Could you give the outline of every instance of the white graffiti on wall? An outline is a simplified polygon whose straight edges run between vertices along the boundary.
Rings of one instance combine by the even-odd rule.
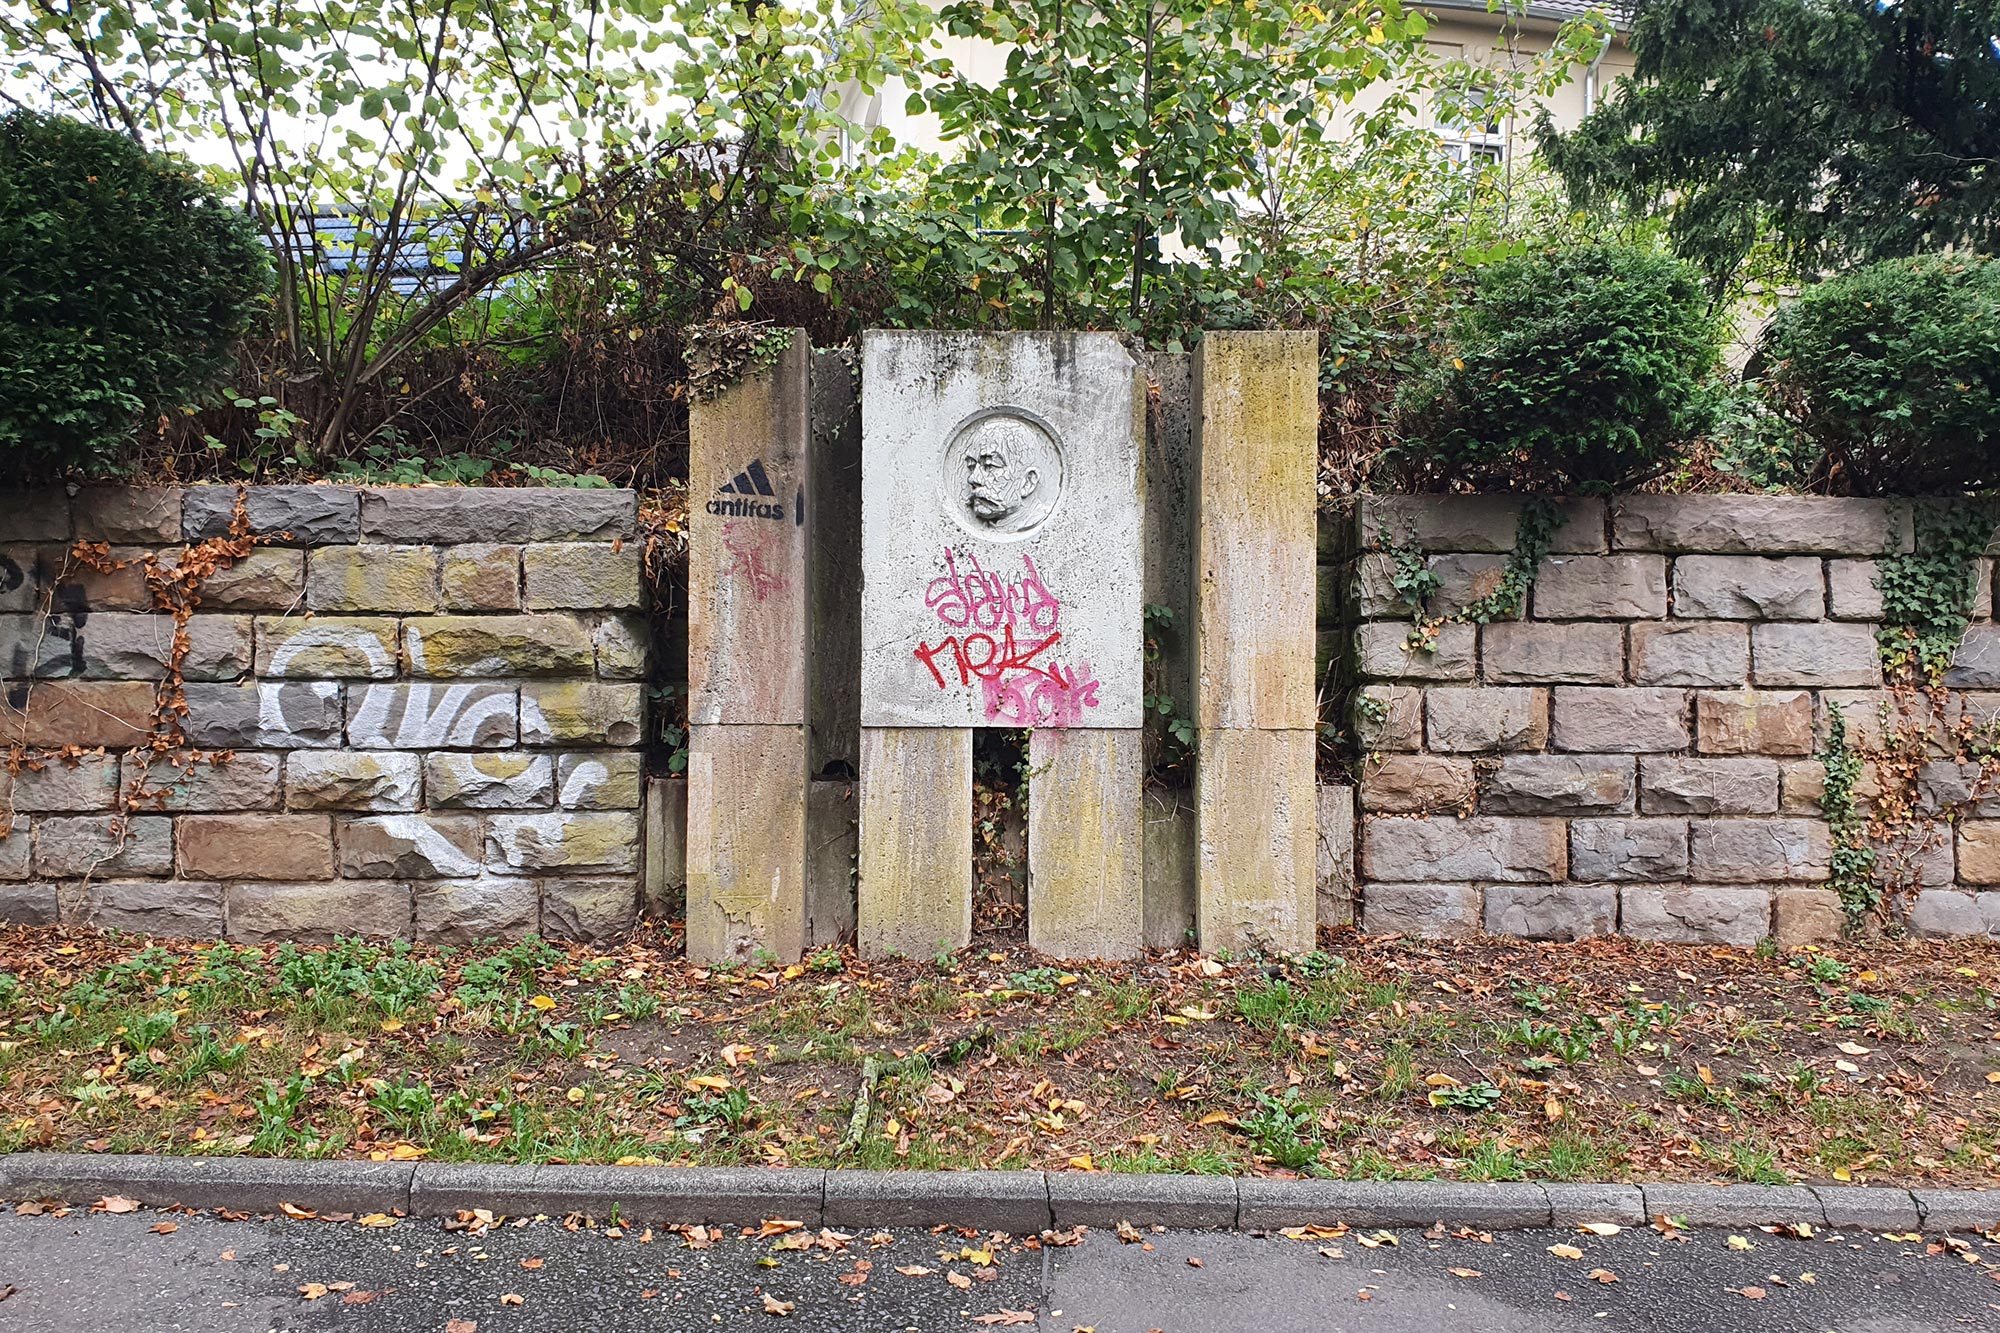
[[[516,737],[514,688],[489,684],[411,684],[363,687],[359,703],[354,707],[348,725],[350,744],[410,749],[467,747],[510,742]]]
[[[578,762],[563,782],[558,801],[563,806],[572,808],[582,804],[610,781],[609,769],[603,761],[591,759]]]
[[[374,631],[350,625],[324,623],[307,625],[290,634],[272,653],[263,674],[274,677],[289,675],[288,667],[303,653],[319,651],[352,656],[358,665],[365,663],[367,670],[364,674],[375,677],[393,677],[398,670],[395,652]],[[311,675],[340,675],[349,673],[321,668],[305,673]]]

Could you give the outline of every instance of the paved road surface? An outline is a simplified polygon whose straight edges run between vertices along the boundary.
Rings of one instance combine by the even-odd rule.
[[[2000,1245],[1969,1236],[1965,1253],[1854,1233],[1808,1239],[1704,1230],[1676,1240],[1642,1229],[1605,1237],[1552,1230],[1437,1239],[1409,1230],[1369,1246],[1358,1235],[1303,1240],[1218,1233],[1155,1233],[1134,1244],[1094,1231],[1074,1245],[1028,1249],[1015,1242],[994,1247],[990,1268],[963,1254],[985,1248],[985,1238],[902,1230],[799,1251],[732,1233],[698,1250],[671,1232],[617,1236],[541,1221],[474,1234],[409,1219],[387,1229],[324,1221],[244,1220],[146,1212],[0,1218],[1,1323],[6,1333],[329,1330],[413,1333],[524,1333],[529,1330],[968,1330],[1012,1326],[1101,1333],[1211,1333],[1240,1329],[1268,1333],[1560,1333],[1587,1330],[1891,1333],[2000,1328]],[[1581,1260],[1550,1254],[1549,1245],[1578,1246]]]

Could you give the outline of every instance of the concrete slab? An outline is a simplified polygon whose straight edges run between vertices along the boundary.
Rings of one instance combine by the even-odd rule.
[[[1053,1225],[1047,1182],[1042,1173],[989,1171],[907,1173],[890,1171],[843,1170],[827,1173],[825,1224],[835,1228],[954,1225],[1024,1235],[1037,1233]]]

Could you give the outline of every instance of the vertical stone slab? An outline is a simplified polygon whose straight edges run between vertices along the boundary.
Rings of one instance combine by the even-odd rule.
[[[961,948],[970,940],[972,911],[972,738],[969,730],[952,728],[881,728],[864,726],[861,731],[857,943],[864,955],[928,956],[939,950]]]
[[[861,485],[861,419],[857,362],[853,352],[828,350],[813,353],[811,442],[812,512],[808,523],[812,665],[809,687],[810,771],[814,777],[853,776],[858,772],[860,701]],[[851,878],[851,864],[841,865],[842,878]]]
[[[1147,948],[1176,949],[1187,947],[1196,926],[1196,879],[1195,814],[1192,791],[1172,788],[1146,789],[1143,802],[1144,888],[1144,941]]]
[[[811,644],[808,499],[811,355],[803,330],[792,330],[790,343],[772,365],[690,409],[689,704],[691,728],[687,812],[687,955],[694,962],[797,959],[807,946],[808,664]]]
[[[684,905],[686,879],[687,783],[684,778],[654,778],[647,781],[644,800],[645,839],[641,904],[649,915],[670,916]]]
[[[1355,866],[1354,847],[1355,793],[1353,786],[1320,783],[1317,788],[1317,921],[1319,925],[1334,927],[1353,925],[1355,918]]]
[[[808,939],[805,882],[807,851],[807,801],[804,777],[804,727],[736,724],[692,728],[688,775],[686,956],[696,962],[754,962],[764,955],[780,961],[794,961],[804,953]]]
[[[856,928],[857,784],[846,779],[815,779],[810,783],[808,803],[807,911],[809,920],[808,945],[814,949],[851,941]]]
[[[1198,481],[1195,565],[1195,710],[1200,742],[1197,803],[1197,931],[1202,949],[1261,947],[1293,951],[1312,948],[1316,910],[1313,657],[1315,620],[1317,358],[1315,334],[1304,332],[1210,332],[1196,353],[1194,365],[1195,456]]]
[[[1141,730],[1049,729],[1034,730],[1030,739],[1028,864],[1029,872],[1028,937],[1030,947],[1063,959],[1127,958],[1142,951],[1144,920],[1142,791],[1145,743]]]

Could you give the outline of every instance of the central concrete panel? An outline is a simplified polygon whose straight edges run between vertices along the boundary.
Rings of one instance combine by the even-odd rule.
[[[1142,456],[1145,390],[1135,362],[1116,337],[1098,334],[870,332],[863,335],[862,603],[861,718],[864,727],[1070,727],[1128,729],[1142,726]]]

